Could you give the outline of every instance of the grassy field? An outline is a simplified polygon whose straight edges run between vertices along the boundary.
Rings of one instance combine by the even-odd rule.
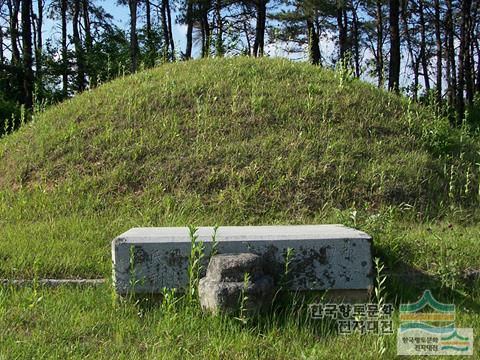
[[[143,306],[129,302],[113,305],[110,286],[103,286],[98,288],[88,288],[81,290],[65,287],[59,289],[39,290],[34,295],[32,289],[2,292],[2,315],[0,322],[2,333],[0,354],[8,359],[59,358],[94,358],[98,359],[129,358],[181,359],[185,358],[206,359],[230,358],[245,359],[363,359],[393,358],[396,353],[396,335],[337,335],[333,324],[319,320],[309,320],[306,308],[278,315],[275,311],[267,317],[255,319],[246,324],[232,318],[205,316],[196,309],[179,305],[173,309],[156,305]],[[480,316],[478,310],[474,311],[461,307],[456,320],[458,326],[470,327],[475,324],[475,331],[479,332]],[[480,300],[477,290],[476,303]],[[453,298],[444,298],[447,302]]]
[[[374,238],[374,252],[386,266],[388,302],[415,301],[427,286],[441,299],[457,303],[459,324],[480,331],[480,285],[463,280],[465,271],[480,269],[480,211],[480,137],[465,126],[452,130],[447,120],[434,111],[336,72],[284,60],[235,58],[195,61],[165,65],[100,86],[35,116],[34,121],[0,140],[0,278],[105,278],[111,275],[110,240],[132,226],[154,226],[343,223],[369,232]],[[0,358],[84,357],[109,358],[115,357],[308,358],[376,358],[385,350],[384,356],[395,356],[395,337],[338,336],[326,322],[305,320],[305,309],[291,308],[295,315],[275,316],[276,312],[246,325],[232,319],[206,317],[180,300],[174,310],[126,301],[114,302],[109,284],[94,288],[1,288]],[[414,287],[410,281],[394,275],[398,273],[419,273],[428,283]]]

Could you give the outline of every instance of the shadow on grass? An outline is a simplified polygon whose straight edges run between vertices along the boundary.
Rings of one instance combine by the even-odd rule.
[[[214,315],[203,312],[198,301],[189,302],[184,294],[177,294],[174,305],[170,304],[171,308],[167,311],[168,305],[161,294],[132,294],[118,298],[118,305],[125,304],[136,306],[138,310],[146,314],[157,311],[160,307],[165,316],[169,316],[169,311],[182,317],[189,316],[193,321],[204,319],[215,322],[223,322],[240,330],[245,330],[260,334],[278,330],[308,331],[312,336],[324,338],[337,335],[337,325],[334,319],[313,319],[308,305],[321,301],[321,295],[317,294],[281,292],[277,295],[269,308],[257,313],[246,313],[243,317],[239,312],[227,314]]]
[[[441,274],[431,274],[415,267],[403,260],[399,260],[394,251],[391,252],[387,249],[375,249],[377,255],[385,264],[384,274],[387,278],[386,284],[388,296],[388,300],[393,303],[398,307],[400,303],[416,302],[422,295],[424,290],[430,290],[436,299],[442,302],[455,304],[458,307],[464,307],[475,312],[480,312],[480,279],[473,278],[468,279],[461,273],[447,267]],[[402,258],[414,258],[408,255],[414,253],[415,249],[407,247],[402,249],[403,254]]]

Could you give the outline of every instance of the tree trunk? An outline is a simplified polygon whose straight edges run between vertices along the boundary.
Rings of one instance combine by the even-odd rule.
[[[150,43],[152,39],[151,36],[152,27],[151,24],[151,11],[150,0],[145,0],[145,4],[146,10],[145,8],[146,24],[146,38],[148,43]]]
[[[68,96],[68,78],[69,66],[68,62],[67,41],[67,0],[61,0],[61,20],[62,26],[61,24],[62,32],[62,88],[63,96],[66,97]]]
[[[90,17],[89,0],[82,0],[83,16],[85,32],[85,44],[87,52],[91,51],[93,47],[93,41],[90,28],[91,26],[90,21]]]
[[[31,21],[32,40],[33,48],[33,53],[35,57],[37,53],[37,29],[36,25],[37,19],[36,15],[33,10],[33,1],[32,3],[32,7],[30,15]],[[36,60],[35,58],[35,62],[36,64]]]
[[[400,66],[400,45],[399,22],[399,0],[389,0],[390,7],[389,11],[390,31],[390,53],[389,76],[389,82],[388,86],[389,90],[392,90],[398,92],[399,90]]]
[[[319,65],[320,63],[320,57],[319,38],[315,28],[314,23],[311,19],[307,19],[307,23],[309,51],[310,62],[314,65]]]
[[[413,93],[412,95],[413,101],[417,101],[418,97],[419,73],[419,62],[414,53],[412,43],[409,25],[408,22],[408,2],[404,1],[402,4],[402,10],[401,14],[407,46],[408,53],[411,59],[411,66],[414,74]]]
[[[456,107],[457,78],[456,73],[455,51],[454,40],[454,34],[453,11],[452,0],[446,0],[447,5],[446,22],[445,27],[446,31],[447,45],[447,70],[448,96],[449,102],[451,106]]]
[[[314,24],[316,32],[318,44],[319,60],[319,65],[322,66],[322,55],[321,50],[319,45],[320,43],[320,36],[322,29],[320,24],[318,12],[316,12],[315,16],[315,20]]]
[[[43,22],[43,0],[37,0],[37,30],[35,55],[36,73],[36,77],[39,84],[42,84],[42,54],[43,38],[42,34]]]
[[[24,77],[23,81],[24,93],[24,101],[26,108],[32,108],[33,104],[33,85],[34,81],[33,68],[32,43],[31,18],[32,0],[23,0],[22,3],[21,15],[22,21],[22,35],[23,57],[23,61]]]
[[[148,53],[147,58],[147,63],[149,67],[153,67],[155,65],[155,61],[156,55],[155,46],[153,36],[151,20],[151,7],[150,0],[145,0],[145,4],[146,8],[145,10],[146,16],[146,33],[147,49]]]
[[[464,4],[463,15],[465,18],[465,41],[464,58],[465,86],[465,97],[469,106],[473,105],[474,95],[474,83],[473,81],[474,77],[473,72],[474,74],[473,67],[474,63],[471,51],[472,45],[472,26],[473,28],[472,19],[472,0],[464,0],[465,6]]]
[[[426,41],[426,33],[425,26],[424,9],[423,0],[419,0],[419,10],[420,32],[421,36],[420,47],[420,56],[422,65],[424,81],[425,88],[427,93],[430,91],[430,84],[428,64],[427,56]]]
[[[471,7],[472,10],[470,14],[470,47],[471,77],[471,89],[472,93],[471,96],[472,100],[472,104],[475,97],[475,93],[477,92],[476,81],[476,75],[478,78],[478,73],[475,69],[475,54],[476,46],[478,49],[478,44],[480,33],[476,33],[476,30],[480,30],[480,25],[479,27],[480,19],[479,12],[480,4],[480,0],[473,0]],[[480,65],[477,61],[477,70],[478,70]]]
[[[76,71],[77,71],[76,91],[80,92],[84,91],[86,86],[85,75],[85,68],[83,46],[80,38],[79,27],[80,4],[80,0],[74,0],[73,19],[72,18],[73,28],[73,39],[75,50],[75,54],[77,67]]]
[[[225,56],[224,55],[223,32],[223,24],[221,15],[221,11],[222,5],[221,0],[216,0],[215,3],[215,12],[217,33],[216,40],[215,48],[216,50],[216,56],[221,57]]]
[[[478,39],[480,36],[480,34],[478,34],[476,42],[477,60],[477,76],[475,90],[478,93],[480,93],[480,42]]]
[[[20,52],[17,44],[18,38],[18,19],[20,8],[20,0],[7,0],[7,6],[9,10],[9,16],[10,34],[11,46],[12,50],[11,55],[11,61],[13,65],[19,65],[20,61]]]
[[[90,85],[91,87],[95,87],[97,84],[97,78],[95,66],[91,62],[93,45],[93,41],[91,33],[90,25],[90,21],[89,0],[82,0],[83,15],[83,19],[85,31],[85,62],[86,72],[88,76]]]
[[[256,32],[256,34],[253,49],[253,55],[256,57],[260,56],[261,58],[264,54],[264,41],[266,21],[266,8],[267,0],[257,0],[256,4],[257,8]]]
[[[186,60],[191,59],[192,57],[193,32],[193,6],[192,1],[194,0],[187,0],[187,5],[186,20],[187,24],[186,43],[186,50],[184,56]]]
[[[162,30],[163,40],[163,56],[165,61],[167,61],[170,59],[169,52],[169,47],[170,43],[169,34],[170,34],[168,26],[167,17],[166,10],[167,12],[166,1],[168,0],[162,0],[160,11],[161,11]]]
[[[346,55],[347,49],[347,25],[344,21],[344,15],[343,3],[341,2],[337,2],[337,10],[336,15],[337,23],[339,34],[339,58],[340,60],[344,60]]]
[[[241,21],[242,31],[245,37],[246,45],[246,49],[244,49],[244,53],[249,56],[253,56],[253,51],[252,40],[250,31],[250,27],[248,26],[251,24],[244,20],[245,21]],[[247,14],[248,12],[249,6],[248,8],[249,3],[247,2],[241,2],[241,5],[242,13]]]
[[[418,96],[419,80],[419,73],[420,59],[418,58],[416,59],[412,59],[413,64],[414,78],[414,89],[413,100],[416,101],[418,100]]]
[[[436,87],[437,103],[440,105],[442,98],[442,74],[443,70],[442,65],[442,45],[440,15],[440,4],[439,0],[434,0],[435,13],[434,18],[435,24],[435,28],[436,50]]]
[[[378,81],[378,87],[383,87],[384,78],[383,73],[384,69],[383,56],[383,17],[382,4],[381,0],[376,0],[376,19],[377,41],[377,53],[376,59],[377,63],[376,66]]]
[[[208,12],[209,4],[206,3],[202,5],[201,17],[202,39],[202,57],[205,58],[209,57],[210,53],[210,48],[211,34],[210,25],[208,19]]]
[[[171,60],[174,61],[175,61],[175,51],[173,35],[172,23],[171,16],[170,4],[169,0],[165,0],[166,2],[166,9],[168,24],[168,28],[170,44],[171,54]]]
[[[246,54],[247,52],[248,56],[252,56],[253,55],[250,34],[247,23],[245,22],[243,22],[243,32],[244,32],[247,45]]]
[[[467,101],[470,103],[473,99],[473,90],[471,86],[471,67],[469,51],[470,53],[470,28],[469,30],[470,22],[469,20],[471,7],[471,0],[461,0],[461,9],[460,40],[460,46],[458,64],[458,76],[457,99],[457,123],[459,124],[463,121],[465,110],[465,106],[464,91],[466,90]]]
[[[4,37],[3,29],[4,28],[0,27],[0,64],[4,65],[3,64],[5,63],[4,52],[4,47],[3,40],[4,42],[3,35]]]
[[[131,73],[135,73],[138,68],[138,43],[136,26],[137,24],[137,10],[138,0],[129,0],[130,20],[130,50],[131,64],[130,69]]]
[[[353,43],[354,55],[355,71],[356,77],[360,77],[360,53],[359,46],[360,48],[359,41],[359,24],[357,12],[355,6],[352,11],[353,16],[352,23]]]

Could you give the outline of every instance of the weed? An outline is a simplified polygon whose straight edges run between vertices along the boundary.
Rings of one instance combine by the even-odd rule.
[[[168,289],[164,287],[161,292],[162,298],[162,303],[163,309],[166,314],[173,314],[176,309],[176,305],[180,300],[181,302],[181,298],[177,296],[175,288],[169,289]]]
[[[379,310],[386,304],[387,293],[385,283],[388,277],[383,273],[384,269],[384,265],[379,258],[374,258],[374,264],[376,272],[374,292],[376,302]],[[386,344],[386,340],[385,335],[379,334],[375,342],[375,350],[380,356],[384,355],[387,349]]]
[[[189,258],[188,273],[189,282],[187,295],[187,299],[189,303],[194,303],[198,302],[198,284],[200,279],[202,268],[202,263],[204,256],[204,245],[202,241],[198,241],[198,233],[197,235],[198,228],[189,225],[189,234],[191,242],[191,249]]]
[[[470,165],[467,165],[467,169],[465,174],[466,180],[465,179],[464,193],[465,197],[468,197],[471,183],[471,169]]]
[[[462,285],[459,280],[461,275],[459,271],[459,261],[455,255],[456,251],[456,246],[454,243],[450,244],[446,243],[438,234],[434,233],[433,235],[438,241],[441,251],[438,257],[438,263],[436,269],[432,269],[435,275],[439,278],[440,282],[442,288],[449,289],[461,289]]]
[[[284,270],[281,277],[279,284],[280,284],[279,287],[280,291],[287,290],[289,286],[291,267],[292,261],[295,255],[295,251],[292,247],[288,247],[285,253],[284,258]]]
[[[210,257],[217,255],[218,251],[218,247],[217,234],[219,227],[218,225],[215,225],[213,229],[212,240],[211,250]]]
[[[145,277],[138,278],[136,268],[136,248],[133,244],[129,248],[129,284],[128,299],[132,301],[136,299],[136,289],[137,285],[143,285],[145,282]]]
[[[453,163],[450,167],[450,173],[448,187],[448,195],[451,200],[453,200],[455,197],[455,178],[454,174],[455,174],[454,170],[454,166]]]
[[[351,54],[346,54],[343,58],[338,61],[336,65],[336,69],[335,73],[339,82],[339,88],[342,89],[347,85],[351,83],[355,78],[355,73],[353,68],[351,65]]]
[[[39,264],[39,260],[35,258],[33,266],[33,276],[31,292],[28,301],[27,308],[30,309],[36,307],[39,302],[41,302],[43,297],[41,296],[39,291],[40,289],[39,278],[38,274]]]
[[[5,315],[7,311],[7,305],[9,293],[8,295],[8,289],[6,286],[0,285],[0,318],[4,318]]]
[[[22,104],[20,110],[20,122],[22,126],[26,124],[27,120],[27,112],[25,107],[26,106]],[[12,118],[12,125],[14,121],[13,115]]]
[[[136,278],[136,274],[135,253],[135,246],[131,245],[129,248],[129,283],[130,293],[131,295],[135,294],[135,286],[137,285],[138,281]]]
[[[249,299],[247,292],[250,282],[250,278],[251,278],[249,273],[244,273],[243,285],[240,296],[239,301],[239,316],[234,318],[239,321],[244,325],[248,324],[249,319],[248,314],[247,303]]]

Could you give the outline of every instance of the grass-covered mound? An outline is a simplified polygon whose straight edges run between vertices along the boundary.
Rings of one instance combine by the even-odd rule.
[[[475,166],[478,148],[464,130],[450,130],[447,122],[428,109],[413,105],[399,96],[385,92],[365,83],[344,78],[341,74],[308,65],[281,60],[237,58],[186,62],[166,65],[109,83],[50,109],[21,130],[0,140],[0,274],[5,277],[29,277],[36,271],[42,276],[105,276],[110,273],[109,244],[114,236],[130,227],[199,224],[308,223],[332,220],[332,209],[365,209],[371,214],[396,207],[410,208],[423,219],[438,215],[451,205],[471,210],[477,203],[479,169]]]

